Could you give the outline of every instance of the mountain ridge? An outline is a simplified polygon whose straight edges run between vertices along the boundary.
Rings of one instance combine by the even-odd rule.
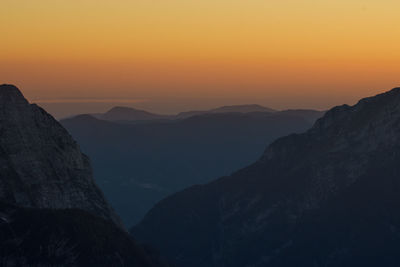
[[[105,120],[123,121],[136,120],[153,120],[166,118],[170,117],[167,115],[163,115],[152,113],[147,111],[134,108],[131,107],[115,106],[105,113],[100,115],[98,115],[98,118]]]
[[[160,114],[149,112],[145,110],[124,106],[117,106],[113,107],[104,113],[88,114],[98,119],[110,121],[126,122],[139,121],[170,121],[184,119],[194,116],[209,114],[230,113],[252,113],[256,112],[273,113],[279,112],[288,114],[293,113],[303,113],[304,116],[314,114],[311,121],[325,112],[321,111],[309,109],[299,109],[277,110],[256,104],[246,104],[244,105],[231,105],[223,106],[207,110],[199,110],[180,112],[176,114],[172,115]],[[60,120],[70,119],[85,114],[79,114],[66,118]]]
[[[159,202],[132,231],[142,241],[152,244],[177,261],[179,266],[311,266],[375,266],[384,262],[387,266],[396,266],[400,261],[398,254],[392,252],[392,248],[400,247],[400,239],[394,234],[400,226],[400,221],[396,211],[400,205],[400,165],[400,89],[396,88],[388,92],[363,99],[353,106],[343,105],[330,110],[307,132],[280,138],[268,147],[261,158],[253,164],[232,174],[205,185],[191,187]],[[175,236],[176,240],[170,240],[171,236]]]
[[[200,115],[214,113],[227,113],[236,112],[240,113],[261,112],[267,112],[271,113],[276,112],[276,110],[256,104],[248,104],[246,105],[235,105],[223,106],[215,108],[209,110],[197,111],[193,111],[181,112],[176,115],[177,118],[187,118],[196,115]]]
[[[148,247],[139,246],[127,232],[119,217],[108,203],[103,194],[94,181],[89,158],[81,152],[80,147],[59,122],[37,105],[29,103],[18,88],[12,85],[0,85],[0,261],[2,266],[132,266],[144,267],[171,266],[158,253]]]
[[[0,180],[0,199],[24,207],[51,208],[80,208],[94,213],[112,221],[123,228],[119,218],[105,200],[103,195],[94,182],[88,157],[82,154],[78,145],[61,125],[46,112],[35,104],[29,104],[17,87],[10,85],[0,85],[0,92],[0,137],[0,152],[2,159],[0,163],[3,175]],[[51,160],[47,155],[52,155]]]

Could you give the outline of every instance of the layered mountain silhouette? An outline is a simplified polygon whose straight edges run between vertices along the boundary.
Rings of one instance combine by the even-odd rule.
[[[81,153],[80,148],[68,133],[56,120],[35,104],[29,104],[18,89],[11,85],[0,85],[0,261],[2,266],[162,266],[162,264],[143,248],[137,245],[127,233],[119,218],[108,203],[94,181],[88,157]]]
[[[92,114],[88,114],[94,117],[102,120],[122,122],[147,121],[155,121],[153,120],[164,121],[182,119],[188,118],[197,115],[209,114],[222,113],[240,113],[263,112],[278,112],[270,108],[264,107],[260,105],[254,104],[248,105],[240,105],[224,106],[208,110],[182,112],[175,115],[171,115],[157,114],[142,110],[130,107],[117,106],[112,108],[108,111],[104,113]],[[322,113],[315,110],[316,114],[320,114]]]
[[[126,223],[128,225],[135,225],[155,203],[168,195],[191,185],[205,183],[216,177],[228,174],[255,161],[262,153],[264,147],[277,138],[295,132],[302,132],[310,128],[318,115],[322,116],[322,112],[315,111],[261,112],[229,112],[236,109],[230,107],[218,109],[228,111],[227,113],[219,112],[197,115],[184,119],[180,119],[132,124],[100,120],[88,115],[81,115],[61,122],[81,145],[83,149],[92,159],[98,184]],[[244,106],[240,108],[244,111],[265,109],[258,106]]]
[[[169,117],[168,115],[164,115],[151,113],[146,111],[133,108],[129,107],[115,107],[103,114],[97,114],[96,117],[103,120],[118,121],[140,121],[151,120],[168,119]]]
[[[178,118],[187,118],[196,115],[208,114],[219,113],[242,113],[263,112],[267,112],[272,113],[277,111],[275,110],[270,108],[255,104],[251,104],[249,105],[238,105],[224,106],[209,110],[201,111],[191,111],[178,113],[176,116]]]
[[[140,240],[152,244],[177,262],[178,266],[349,266],[398,266],[400,262],[400,140],[400,87],[386,93],[363,99],[353,106],[343,105],[331,109],[306,133],[294,134],[281,138],[269,145],[260,159],[253,164],[229,176],[225,176],[205,185],[194,186],[173,195],[159,202],[131,232]]]

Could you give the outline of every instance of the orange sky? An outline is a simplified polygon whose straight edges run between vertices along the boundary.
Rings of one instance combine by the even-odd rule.
[[[33,100],[59,101],[65,98],[107,98],[130,99],[174,98],[181,99],[198,98],[203,99],[210,98],[243,103],[258,102],[275,108],[296,107],[326,108],[343,102],[351,103],[360,97],[370,95],[400,85],[400,1],[394,0],[153,0],[1,0],[0,29],[0,82],[13,83],[21,87],[27,97]]]

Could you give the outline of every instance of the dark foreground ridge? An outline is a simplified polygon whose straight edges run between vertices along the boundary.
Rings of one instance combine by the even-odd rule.
[[[128,235],[118,217],[107,202],[94,181],[89,160],[80,150],[78,145],[61,125],[41,108],[28,102],[17,88],[11,85],[0,85],[0,266],[153,266],[168,266],[151,250],[140,246]]]
[[[256,163],[233,174],[203,186],[194,186],[161,201],[149,212],[141,223],[132,229],[132,233],[140,240],[152,244],[177,261],[180,266],[400,266],[400,260],[400,145],[400,87],[386,93],[363,99],[353,106],[343,105],[329,111],[305,134],[295,134],[279,139],[268,147],[264,154]]]
[[[122,227],[120,220],[106,201],[103,195],[94,182],[92,171],[88,157],[82,154],[77,144],[63,127],[50,115],[35,104],[29,104],[17,87],[10,85],[0,85],[0,200],[23,207],[64,209],[69,208],[82,209],[114,222]]]

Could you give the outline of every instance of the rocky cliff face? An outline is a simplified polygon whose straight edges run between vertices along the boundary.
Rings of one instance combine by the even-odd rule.
[[[119,218],[108,204],[93,180],[89,159],[81,153],[79,147],[63,127],[41,108],[28,102],[14,85],[0,85],[0,265],[8,267],[33,266],[129,266],[145,267],[168,266],[152,249],[138,245],[126,232]]]
[[[95,185],[89,160],[80,150],[78,145],[61,125],[41,108],[28,102],[17,88],[11,85],[0,85],[0,201],[24,207],[59,209],[74,208],[81,209],[114,222],[122,227],[119,218],[105,200],[103,194]]]
[[[148,242],[161,249],[177,261],[180,266],[384,266],[398,266],[400,262],[398,251],[400,247],[400,138],[400,87],[386,93],[362,100],[354,106],[340,106],[329,111],[306,133],[292,135],[279,139],[268,147],[264,154],[256,163],[229,176],[203,186],[195,186],[159,202],[132,231],[140,240]]]

